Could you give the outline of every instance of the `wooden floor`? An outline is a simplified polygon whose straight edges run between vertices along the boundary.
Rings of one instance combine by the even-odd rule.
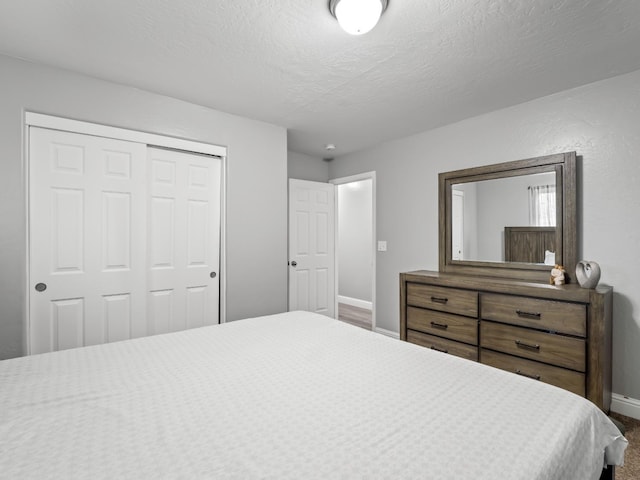
[[[371,310],[367,309],[339,303],[338,308],[338,319],[345,322],[368,330],[372,330],[372,314]]]

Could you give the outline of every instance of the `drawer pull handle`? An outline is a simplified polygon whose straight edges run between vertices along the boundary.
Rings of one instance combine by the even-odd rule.
[[[439,323],[432,321],[431,320],[431,325],[434,329],[435,328],[446,330],[448,327],[448,325],[446,324]]]
[[[536,344],[537,345],[533,345],[522,342],[519,340],[515,340],[516,345],[518,348],[522,348],[535,351],[539,351],[540,349],[540,345]]]
[[[437,303],[445,304],[448,302],[448,298],[441,297],[437,297],[431,296],[431,301]]]
[[[518,316],[533,319],[538,319],[538,321],[541,317],[541,313],[535,313],[518,310],[515,311]]]
[[[430,349],[438,351],[444,353],[448,353],[448,350],[446,349],[442,349],[435,346],[431,346]]]
[[[540,375],[533,375],[525,373],[520,370],[516,370],[515,373],[522,376],[536,380],[540,380]]]

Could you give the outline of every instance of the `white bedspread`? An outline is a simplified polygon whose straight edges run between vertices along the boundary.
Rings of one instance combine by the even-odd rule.
[[[215,478],[220,479],[472,479],[582,480],[598,478],[604,461],[620,465],[627,442],[601,411],[584,399],[554,387],[376,334],[310,313],[294,312],[129,341],[2,361],[0,365],[0,477],[11,479]]]

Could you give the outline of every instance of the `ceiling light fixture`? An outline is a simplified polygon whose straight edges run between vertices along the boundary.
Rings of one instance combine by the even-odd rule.
[[[386,9],[388,4],[388,0],[329,0],[329,7],[331,14],[335,17],[342,28],[348,33],[354,35],[360,35],[368,32],[376,26],[382,14]]]

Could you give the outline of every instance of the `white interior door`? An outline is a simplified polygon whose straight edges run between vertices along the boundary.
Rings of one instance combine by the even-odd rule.
[[[335,317],[335,240],[334,231],[335,209],[335,188],[332,184],[289,179],[289,310],[302,310],[320,313],[331,317]]]
[[[455,190],[452,190],[452,260],[464,260],[464,192]]]
[[[146,237],[145,212],[146,196],[146,148],[143,144],[31,127],[29,131],[30,160],[29,164],[30,192],[29,227],[30,249],[30,309],[29,314],[30,350],[32,354],[115,341],[143,335],[146,331],[145,315]]]
[[[149,227],[148,244],[149,266],[148,323],[151,334],[160,333],[219,323],[219,274],[221,178],[222,160],[213,157],[157,148],[149,148]]]
[[[145,144],[33,127],[29,129],[29,345],[32,354],[103,343],[216,323],[219,319],[219,268],[222,159],[214,157],[149,147]]]

